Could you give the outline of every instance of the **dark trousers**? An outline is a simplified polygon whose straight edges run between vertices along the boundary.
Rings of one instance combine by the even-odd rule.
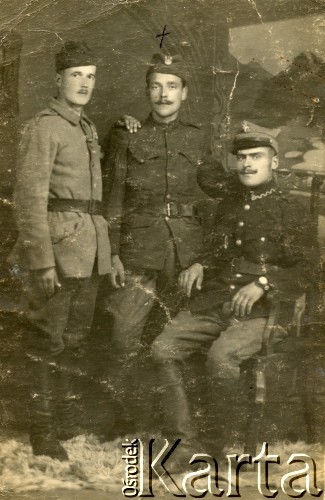
[[[187,311],[181,311],[164,329],[154,342],[152,348],[154,358],[160,363],[176,361],[184,366],[193,355],[198,354],[206,356],[210,353],[209,363],[220,378],[229,379],[239,379],[241,363],[261,350],[264,329],[267,322],[266,318],[253,318],[231,324],[221,318],[217,311],[208,315],[194,315]]]
[[[178,276],[181,270],[173,240],[169,240],[168,245],[164,268],[160,270],[152,270],[138,269],[126,270],[126,280],[125,287],[117,289],[110,295],[107,303],[106,310],[112,314],[114,321],[112,336],[114,347],[120,356],[133,357],[138,353],[141,347],[141,339],[142,333],[150,312],[156,301],[165,312],[168,321],[177,311],[177,306],[181,299],[177,285]]]
[[[52,358],[59,355],[68,349],[72,352],[77,352],[83,345],[91,329],[100,277],[95,273],[91,277],[79,279],[75,278],[59,278],[62,286],[51,298],[47,299],[30,279],[26,290],[27,316],[30,325],[28,335],[29,352],[33,355]]]
[[[56,425],[62,430],[65,426],[66,432],[74,436],[73,426],[77,427],[81,420],[77,403],[78,399],[76,385],[81,375],[88,380],[88,370],[89,346],[86,341],[92,325],[98,287],[100,279],[97,273],[88,278],[77,279],[73,278],[60,278],[61,288],[48,300],[30,277],[27,285],[25,298],[27,322],[29,369],[30,386],[31,436],[32,441],[38,436],[51,436]],[[84,386],[84,380],[82,380],[82,396],[79,409],[83,408],[85,395]]]
[[[159,385],[162,398],[162,409],[166,417],[166,433],[173,439],[179,437],[187,444],[198,438],[198,434],[206,433],[208,441],[218,439],[218,450],[222,450],[226,439],[228,443],[237,439],[237,416],[239,408],[244,413],[244,405],[248,402],[242,397],[239,384],[240,366],[243,361],[248,359],[261,349],[266,318],[257,318],[235,322],[223,319],[217,310],[206,315],[195,315],[185,310],[179,312],[152,344],[152,353],[158,368],[160,381]],[[207,374],[205,364],[209,355],[209,371]],[[208,394],[208,401],[204,398]]]

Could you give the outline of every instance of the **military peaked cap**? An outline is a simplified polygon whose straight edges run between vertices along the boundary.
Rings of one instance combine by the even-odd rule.
[[[231,151],[233,154],[237,154],[237,151],[243,149],[248,149],[256,147],[272,147],[277,154],[278,152],[278,144],[276,139],[279,134],[281,130],[279,129],[270,129],[263,127],[257,125],[248,121],[244,121],[241,123],[241,127],[234,138]]]

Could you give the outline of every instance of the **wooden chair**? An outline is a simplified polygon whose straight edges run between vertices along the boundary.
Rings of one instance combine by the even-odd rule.
[[[247,430],[245,442],[245,453],[255,456],[258,443],[265,440],[261,433],[265,406],[268,400],[269,392],[267,374],[270,363],[276,365],[277,359],[283,362],[288,352],[281,352],[280,344],[286,342],[290,345],[289,350],[294,361],[289,387],[288,386],[286,397],[296,396],[301,402],[302,410],[304,406],[303,398],[298,389],[298,351],[297,347],[302,336],[304,314],[306,309],[306,295],[304,294],[295,302],[292,319],[282,314],[286,304],[288,305],[288,310],[292,312],[292,301],[281,301],[281,303],[273,300],[272,296],[269,297],[271,302],[269,317],[264,330],[262,348],[260,352],[242,365],[242,373],[244,381],[244,387],[249,394],[250,404],[250,408],[247,425]]]

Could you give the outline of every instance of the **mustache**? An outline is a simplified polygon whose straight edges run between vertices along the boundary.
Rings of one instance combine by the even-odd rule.
[[[172,101],[164,100],[160,100],[156,102],[156,104],[161,105],[166,105],[164,104],[171,105],[172,103]]]
[[[240,173],[243,174],[253,174],[257,173],[257,170],[249,167],[247,168],[242,169]]]

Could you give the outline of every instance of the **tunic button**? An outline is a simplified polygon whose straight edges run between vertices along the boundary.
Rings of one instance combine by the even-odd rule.
[[[243,221],[239,221],[238,224],[239,227],[243,227],[244,226],[244,222]]]
[[[244,210],[248,211],[249,209],[250,211],[250,206],[251,205],[248,204],[244,205]]]
[[[263,243],[264,241],[265,243],[266,239],[265,237],[261,237],[260,239]]]
[[[143,164],[144,163],[144,159],[140,159],[140,163]]]
[[[239,246],[242,244],[242,240],[238,239],[237,241],[236,239],[236,245]]]
[[[171,220],[170,219],[170,217],[166,216],[165,219],[167,221]]]
[[[168,200],[171,199],[171,195],[169,194],[167,194],[166,196],[166,200],[167,198]]]
[[[231,284],[230,287],[231,290],[234,290],[236,288],[235,285]]]
[[[237,277],[235,278],[241,278],[242,276],[242,274],[238,273],[237,272],[235,276]]]

